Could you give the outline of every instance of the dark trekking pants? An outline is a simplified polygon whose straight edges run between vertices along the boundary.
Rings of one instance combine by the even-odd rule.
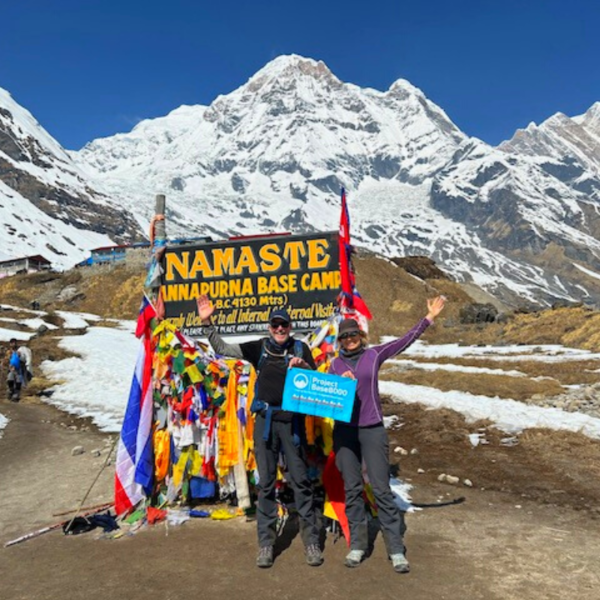
[[[19,375],[15,371],[11,370],[8,374],[7,381],[7,395],[8,399],[15,401],[19,401],[20,397],[21,390],[22,384]]]
[[[258,491],[257,524],[259,547],[273,546],[276,540],[277,510],[275,491],[278,461],[280,450],[284,452],[291,487],[294,493],[295,503],[300,519],[300,531],[305,546],[319,543],[319,521],[314,505],[312,486],[307,474],[307,467],[300,444],[295,444],[292,423],[272,421],[270,434],[267,442],[263,438],[265,427],[265,418],[257,413],[254,430],[254,438],[255,454],[259,477]]]
[[[383,424],[366,427],[358,427],[336,422],[333,434],[334,449],[336,456],[336,465],[341,473],[344,481],[346,510],[350,531],[350,545],[352,550],[361,550],[366,552],[368,548],[368,523],[363,494],[362,460],[364,460],[378,510],[378,517],[387,551],[389,555],[405,551],[403,539],[406,528],[403,514],[395,504],[394,497],[389,484],[389,463],[388,454],[389,446],[387,434]]]

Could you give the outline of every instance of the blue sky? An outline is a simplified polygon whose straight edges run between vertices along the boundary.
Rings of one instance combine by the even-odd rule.
[[[571,116],[582,113],[600,98],[600,4],[597,0],[443,1],[364,0],[238,1],[171,0],[167,2],[127,0],[22,0],[3,3],[0,25],[0,86],[8,90],[63,146],[75,150],[92,139],[130,130],[140,119],[164,115],[182,104],[209,104],[217,95],[231,92],[276,55],[294,53],[323,60],[341,80],[384,90],[398,78],[408,79],[448,113],[449,117],[465,132],[495,145],[532,121],[539,123],[559,110]]]

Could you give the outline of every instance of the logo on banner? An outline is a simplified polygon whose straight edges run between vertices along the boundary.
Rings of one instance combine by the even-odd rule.
[[[305,389],[308,385],[309,384],[309,380],[307,376],[303,373],[299,373],[294,376],[293,382],[294,380],[294,384],[297,389],[301,390]]]

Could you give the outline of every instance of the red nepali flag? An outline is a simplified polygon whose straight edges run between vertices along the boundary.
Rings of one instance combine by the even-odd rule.
[[[350,219],[346,199],[345,188],[341,189],[341,212],[339,232],[339,252],[341,283],[342,291],[340,295],[340,304],[341,308],[345,308],[352,309],[361,314],[368,319],[373,319],[370,311],[358,292],[355,283],[355,277],[352,266],[351,261],[352,250],[350,238]]]

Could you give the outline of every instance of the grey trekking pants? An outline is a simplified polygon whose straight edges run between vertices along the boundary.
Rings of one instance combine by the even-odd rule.
[[[404,515],[395,504],[389,481],[388,436],[383,424],[366,427],[359,427],[336,422],[333,434],[334,449],[336,456],[336,465],[341,473],[344,481],[346,512],[350,530],[350,545],[352,550],[361,550],[366,552],[368,548],[368,525],[363,493],[362,461],[364,460],[378,510],[378,517],[387,551],[389,555],[405,551],[403,537],[406,530]]]
[[[268,440],[264,441],[265,418],[257,413],[255,422],[254,435],[255,456],[259,475],[257,517],[257,526],[259,547],[273,546],[276,540],[277,510],[275,491],[278,461],[280,450],[284,452],[291,487],[294,493],[295,504],[300,518],[300,531],[305,546],[319,543],[319,520],[314,505],[312,486],[307,474],[307,467],[303,454],[301,445],[294,444],[293,428],[291,423],[272,421],[270,434]]]
[[[17,372],[11,369],[8,374],[7,379],[7,398],[16,401],[20,399],[20,395],[22,386],[21,378]]]

